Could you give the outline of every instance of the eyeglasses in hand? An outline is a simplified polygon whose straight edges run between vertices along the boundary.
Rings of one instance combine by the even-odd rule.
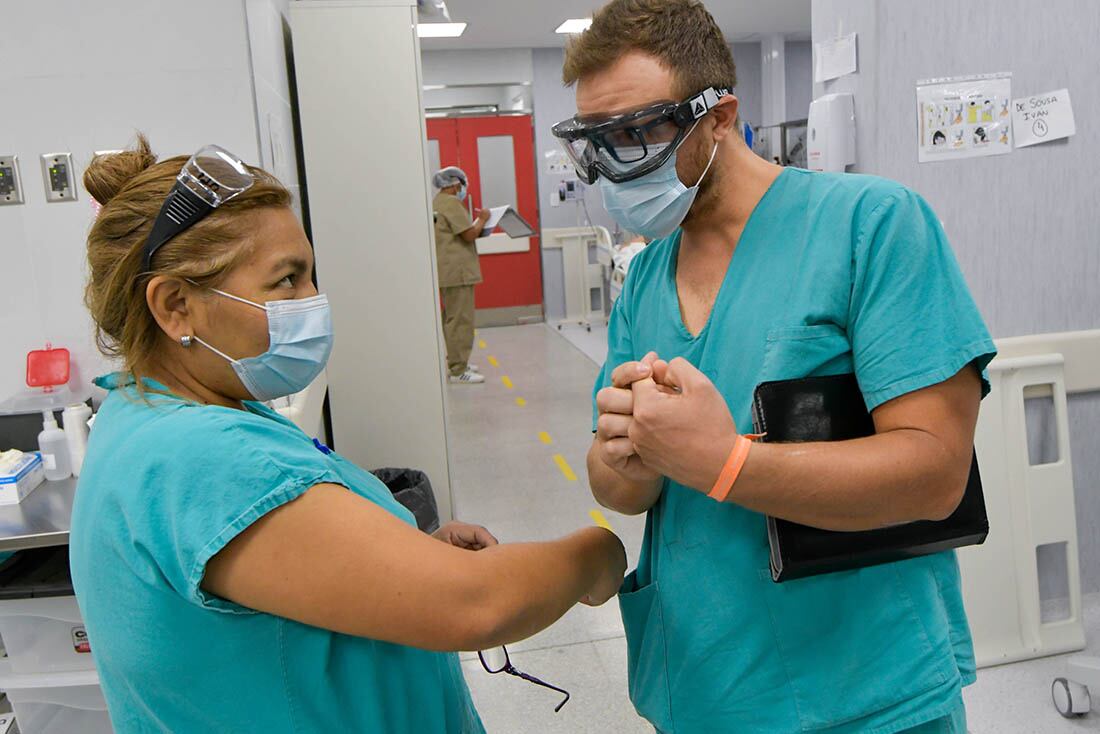
[[[570,699],[570,694],[565,690],[549,684],[533,676],[518,670],[511,664],[507,650],[503,645],[491,649],[478,652],[481,663],[486,671],[491,674],[506,673],[520,678],[531,683],[556,691],[564,695],[564,699],[553,710],[558,713]]]

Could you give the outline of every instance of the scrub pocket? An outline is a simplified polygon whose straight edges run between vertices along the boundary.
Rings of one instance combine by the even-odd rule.
[[[846,332],[835,324],[821,324],[819,325],[786,327],[771,329],[767,334],[760,382],[850,373],[854,370],[850,344]]]
[[[666,648],[663,618],[657,583],[653,582],[638,588],[636,571],[625,578],[618,597],[627,639],[629,695],[638,713],[660,730],[673,731],[665,652]]]
[[[760,569],[760,579],[773,622],[774,634],[790,680],[803,730],[826,729],[881,711],[948,684],[958,675],[946,630],[937,628],[934,636],[929,633],[895,567],[890,564],[773,584],[769,569]]]

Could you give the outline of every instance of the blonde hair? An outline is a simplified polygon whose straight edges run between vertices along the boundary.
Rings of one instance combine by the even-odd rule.
[[[717,23],[699,0],[612,0],[593,14],[592,24],[587,30],[572,39],[567,46],[563,68],[563,82],[568,86],[585,76],[605,68],[627,52],[638,51],[652,55],[673,74],[674,88],[677,100],[699,92],[710,86],[732,88],[736,86],[736,71],[731,52]]]
[[[162,246],[153,257],[149,272],[143,268],[144,243],[163,204],[188,156],[179,156],[158,162],[145,136],[140,134],[134,149],[95,157],[82,177],[86,189],[102,207],[87,237],[89,276],[84,299],[95,323],[97,345],[105,356],[122,358],[125,369],[141,384],[141,374],[155,354],[161,331],[146,302],[146,285],[155,274],[191,280],[201,286],[214,286],[221,282],[249,250],[252,215],[258,209],[290,206],[290,194],[273,176],[258,168],[248,167],[256,179],[253,186]]]

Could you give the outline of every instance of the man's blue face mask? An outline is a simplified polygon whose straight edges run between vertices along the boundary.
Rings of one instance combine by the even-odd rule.
[[[677,150],[673,153],[661,167],[639,178],[615,184],[604,177],[600,181],[600,189],[606,211],[625,229],[651,239],[663,237],[673,232],[683,221],[695,200],[700,184],[712,165],[717,149],[716,142],[706,167],[699,179],[691,188],[687,187],[679,180],[676,170]]]

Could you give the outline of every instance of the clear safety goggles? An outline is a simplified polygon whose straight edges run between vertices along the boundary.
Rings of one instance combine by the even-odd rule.
[[[169,241],[208,215],[216,208],[242,193],[254,184],[254,177],[242,160],[217,145],[207,145],[194,154],[183,166],[173,187],[160,210],[144,247],[144,271],[150,271],[152,259],[157,250]]]
[[[681,102],[658,102],[637,110],[598,118],[575,116],[553,125],[552,132],[562,145],[573,164],[579,177],[588,184],[593,184],[600,175],[617,184],[644,176],[663,165],[679,147],[699,119],[716,106],[721,98],[731,93],[728,88],[710,87]]]

